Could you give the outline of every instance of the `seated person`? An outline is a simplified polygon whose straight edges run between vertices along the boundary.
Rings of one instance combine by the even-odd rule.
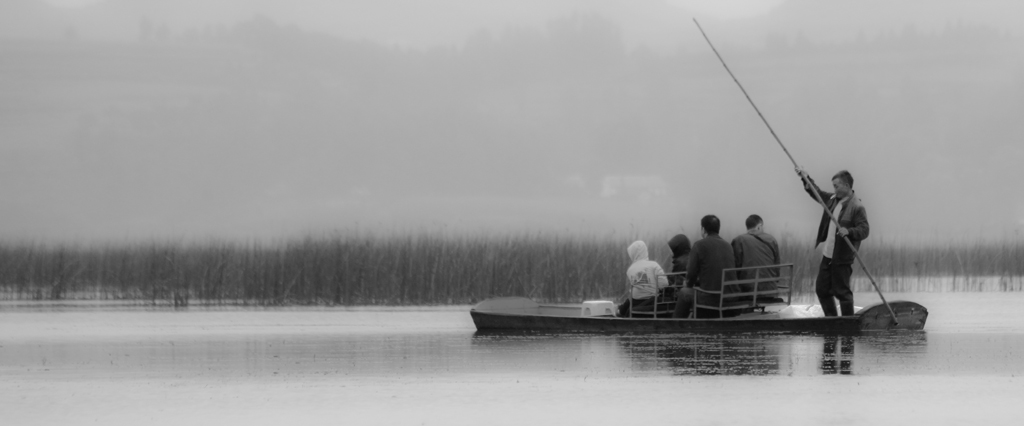
[[[686,272],[688,265],[688,260],[691,249],[691,245],[689,239],[683,234],[677,234],[667,243],[672,252],[672,256],[669,263],[671,266],[671,273]],[[683,286],[685,283],[685,275],[668,275],[669,284],[673,286]],[[667,291],[672,289],[666,289],[666,295]]]
[[[661,266],[656,262],[649,260],[647,245],[642,241],[635,241],[627,248],[627,252],[632,262],[627,271],[627,275],[631,289],[629,299],[619,305],[618,313],[620,317],[629,317],[631,301],[634,308],[653,305],[656,293],[668,285],[668,281]]]
[[[689,318],[696,293],[692,288],[699,287],[703,290],[712,291],[721,291],[723,270],[734,267],[735,262],[731,245],[719,236],[720,221],[715,215],[707,215],[701,219],[701,227],[702,239],[694,243],[688,260],[686,286],[677,293],[677,302],[673,318]],[[719,305],[719,299],[717,295],[705,294],[700,294],[699,303],[707,305]],[[711,313],[698,310],[697,317],[709,317]],[[724,311],[724,316],[732,316],[739,312]],[[731,280],[734,276],[725,278]],[[718,316],[716,311],[714,317]]]
[[[746,219],[747,233],[740,235],[733,239],[732,245],[736,267],[749,267],[773,265],[780,264],[779,246],[775,238],[771,235],[763,232],[763,221],[761,217],[755,214],[750,216]],[[778,267],[756,270],[757,277],[779,277]],[[770,291],[777,290],[777,281],[772,281],[758,283],[758,291]],[[737,279],[755,279],[755,270],[737,272]],[[744,291],[753,291],[753,286],[748,285]]]

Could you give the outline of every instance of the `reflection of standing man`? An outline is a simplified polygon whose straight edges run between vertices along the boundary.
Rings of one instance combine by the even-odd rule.
[[[739,235],[732,240],[732,245],[737,268],[763,266],[780,264],[779,245],[773,236],[763,231],[763,219],[758,215],[754,214],[749,216],[746,220],[747,233]],[[737,279],[752,279],[756,277],[779,277],[779,272],[777,268],[763,269],[737,272]],[[775,282],[763,282],[758,284],[758,291],[778,290]]]
[[[826,316],[836,316],[835,298],[839,300],[842,316],[853,315],[853,294],[849,284],[852,273],[852,265],[855,259],[855,250],[859,249],[860,242],[869,235],[869,226],[866,211],[852,189],[853,183],[852,175],[844,169],[833,176],[832,182],[835,193],[823,192],[804,171],[798,168],[797,172],[804,181],[804,189],[816,200],[813,190],[821,197],[828,209],[823,212],[815,244],[821,244],[822,260],[816,280],[815,289],[822,308]],[[853,249],[843,240],[844,236],[853,244]],[[830,214],[838,220],[839,226],[829,217]]]
[[[854,342],[852,336],[845,335],[841,337],[834,335],[825,335],[821,367],[822,374],[833,374],[837,373],[847,375],[852,373],[852,362],[854,355]],[[836,348],[838,345],[840,349],[837,357]],[[839,362],[838,369],[836,364],[837,358]]]

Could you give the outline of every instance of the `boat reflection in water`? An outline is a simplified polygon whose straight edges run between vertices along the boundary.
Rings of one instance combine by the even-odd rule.
[[[780,368],[779,348],[775,345],[767,344],[766,340],[756,336],[744,335],[740,337],[717,334],[694,334],[690,335],[669,336],[622,338],[618,341],[631,359],[643,366],[647,360],[654,360],[653,368],[667,370],[676,375],[778,375]]]
[[[472,345],[475,352],[488,358],[509,365],[543,367],[562,372],[583,370],[604,375],[664,375],[695,376],[716,375],[749,376],[841,374],[889,374],[900,371],[907,372],[907,365],[917,364],[913,361],[927,355],[927,338],[924,332],[905,332],[858,335],[774,333],[692,333],[665,335],[506,334],[477,332],[474,336]]]

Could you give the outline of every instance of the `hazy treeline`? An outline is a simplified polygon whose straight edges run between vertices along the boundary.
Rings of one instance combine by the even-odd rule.
[[[0,105],[20,112],[5,121],[0,134],[7,142],[0,165],[18,184],[0,192],[12,204],[49,212],[51,223],[112,236],[128,225],[132,231],[158,229],[167,220],[201,232],[237,226],[236,216],[253,221],[251,228],[298,219],[317,228],[337,227],[331,216],[364,214],[349,206],[375,202],[379,211],[401,210],[386,203],[409,196],[504,197],[578,199],[599,198],[602,178],[619,175],[656,175],[670,183],[665,196],[704,202],[736,186],[707,188],[689,183],[696,176],[719,173],[727,163],[738,179],[786,168],[784,162],[765,163],[763,158],[781,158],[759,124],[708,49],[664,53],[626,46],[616,25],[597,15],[574,15],[550,21],[545,27],[479,32],[460,47],[413,50],[307,32],[265,18],[173,36],[163,43],[0,41],[0,72],[8,82]],[[974,185],[961,204],[982,204],[996,190],[986,183],[1013,178],[1014,155],[975,148],[977,140],[1000,141],[1024,130],[1017,114],[1024,89],[1024,41],[985,27],[952,25],[939,32],[905,31],[833,45],[778,35],[761,48],[720,46],[793,150],[809,156],[822,154],[796,142],[827,140],[827,146],[857,146],[857,153],[898,151],[872,163],[877,179],[915,179],[939,185]],[[65,231],[40,223],[31,210],[14,209],[14,223],[36,224],[28,236]],[[751,191],[762,205],[774,198],[770,191]],[[928,202],[914,193],[901,194],[900,202]],[[934,221],[956,219],[936,210]],[[909,152],[928,161],[907,163]],[[296,212],[276,212],[280,205],[294,206]],[[129,221],[125,218],[154,218],[154,223]]]
[[[0,298],[24,300],[125,299],[148,303],[184,306],[191,303],[277,305],[306,304],[335,305],[408,305],[473,303],[492,296],[528,296],[539,300],[566,302],[623,296],[626,288],[625,271],[629,264],[625,249],[631,240],[607,237],[574,237],[533,234],[481,236],[451,236],[422,234],[403,236],[336,236],[273,244],[249,243],[164,244],[156,243],[112,246],[56,246],[3,244],[0,248]],[[863,247],[864,259],[875,277],[899,277],[995,276],[1012,278],[1015,284],[999,290],[1020,290],[1020,277],[1024,277],[1024,241],[964,243],[945,247],[874,243]],[[820,255],[808,243],[783,237],[781,244],[783,261],[795,263],[796,293],[811,294]],[[661,238],[645,238],[651,244],[651,257],[669,269],[669,252]],[[934,287],[936,291],[971,290],[967,287]],[[883,285],[883,291],[906,291],[898,286]],[[865,282],[857,291],[872,291]]]

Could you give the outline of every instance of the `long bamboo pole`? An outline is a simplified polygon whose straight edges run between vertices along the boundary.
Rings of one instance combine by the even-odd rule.
[[[729,68],[724,60],[715,48],[695,17],[694,22],[709,45],[725,69],[732,78],[768,129],[773,137],[793,164],[795,169],[799,171],[800,176],[809,190],[838,229],[842,228],[838,220],[828,208],[821,196],[816,185],[812,184],[807,175],[794,159],[739,81]],[[854,254],[856,259],[889,312],[893,320],[894,325],[899,325],[898,318],[886,300],[880,289],[861,258],[857,250],[847,236],[842,237]]]

